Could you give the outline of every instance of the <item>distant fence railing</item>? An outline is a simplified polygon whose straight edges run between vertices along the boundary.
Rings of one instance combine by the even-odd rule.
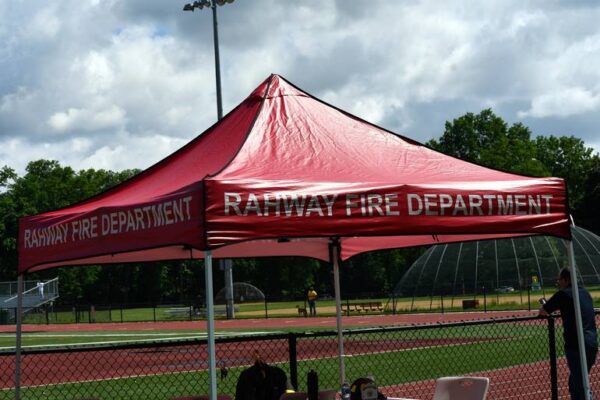
[[[17,281],[4,281],[0,283],[0,296],[5,297],[9,297],[16,296],[18,292],[18,286]],[[23,283],[24,291],[35,288],[40,281],[32,280],[24,280]]]
[[[50,303],[57,299],[59,295],[58,289],[59,283],[59,279],[55,278],[44,282],[36,281],[34,285],[29,284],[24,286],[25,289],[22,294],[22,306],[25,315],[35,311],[43,305]],[[17,312],[18,296],[16,291],[9,296],[7,295],[4,296],[0,295],[0,325],[15,323]],[[10,282],[3,282],[6,284],[10,284]],[[26,281],[28,284],[32,281]]]
[[[443,376],[470,375],[490,377],[489,399],[567,399],[567,368],[563,353],[561,319],[521,317],[515,318],[445,324],[353,330],[345,332],[346,374],[351,381],[359,377],[373,376],[381,392],[389,396],[425,399],[432,398],[436,378]],[[39,349],[25,348],[22,353],[22,399],[85,399],[137,400],[170,399],[178,396],[206,394],[208,390],[207,345],[206,340],[182,340],[165,342]],[[310,370],[317,371],[320,389],[339,388],[336,332],[330,332],[276,334],[216,339],[217,387],[219,393],[235,396],[237,382],[241,372],[253,364],[256,354],[266,363],[283,368],[295,389],[307,390],[306,378]],[[14,399],[14,374],[15,356],[14,351],[0,351],[0,399]],[[592,389],[600,393],[600,374],[593,370],[591,377]]]
[[[538,298],[543,294],[538,291],[518,291],[507,293],[489,292],[484,288],[478,295],[426,296],[417,298],[407,297],[396,297],[392,294],[362,293],[345,294],[342,299],[342,310],[345,315],[376,314],[386,314],[413,312],[436,312],[469,311],[530,310],[539,308]],[[24,323],[45,324],[77,323],[187,321],[206,319],[204,304],[185,302],[164,304],[147,303],[127,304],[85,304],[69,305],[49,303],[42,307],[30,308],[25,305]],[[307,305],[304,298],[268,298],[251,304],[235,304],[235,318],[265,318],[306,315]],[[334,315],[335,310],[333,300],[330,295],[317,299],[317,315]],[[0,324],[13,322],[2,315],[15,315],[15,307],[3,308],[0,303]],[[215,306],[215,318],[225,318],[227,314],[225,304]]]

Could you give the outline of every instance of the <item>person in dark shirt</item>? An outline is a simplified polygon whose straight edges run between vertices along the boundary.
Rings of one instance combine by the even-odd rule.
[[[235,400],[278,400],[288,387],[286,374],[281,368],[269,365],[263,361],[259,354],[256,351],[254,355],[255,362],[252,366],[242,371],[237,381],[236,389]]]
[[[585,399],[582,382],[575,312],[570,271],[564,267],[559,273],[558,284],[560,290],[556,293],[540,308],[539,315],[547,316],[556,311],[560,311],[563,322],[563,332],[565,353],[570,373],[568,384],[570,395],[573,400]],[[595,362],[598,349],[595,315],[591,296],[585,288],[579,286],[578,291],[581,311],[588,375]]]

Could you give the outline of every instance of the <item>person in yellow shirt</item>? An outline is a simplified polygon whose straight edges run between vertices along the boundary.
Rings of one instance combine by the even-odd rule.
[[[316,300],[318,296],[318,295],[314,288],[310,287],[307,294],[309,309],[309,315],[312,316],[316,316]]]

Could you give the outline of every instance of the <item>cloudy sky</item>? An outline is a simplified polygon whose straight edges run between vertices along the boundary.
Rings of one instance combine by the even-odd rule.
[[[537,135],[575,135],[600,151],[600,3],[593,1],[519,1],[238,0],[218,9],[224,112],[228,112],[271,73],[277,73],[315,96],[388,129],[422,142],[441,136],[445,121],[490,107],[509,123],[522,121]],[[54,0],[50,1],[13,0],[0,2],[0,166],[8,165],[22,172],[28,162],[45,157],[76,168],[146,168],[180,147],[216,121],[213,38],[211,11],[182,12],[186,0]]]

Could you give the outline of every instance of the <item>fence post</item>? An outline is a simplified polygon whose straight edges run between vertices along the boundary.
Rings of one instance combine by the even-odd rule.
[[[487,311],[487,303],[486,288],[487,287],[483,286],[483,295],[484,309],[485,314]]]
[[[350,316],[350,309],[349,302],[349,298],[346,298],[346,315],[349,316]]]
[[[558,400],[557,364],[556,347],[556,342],[555,321],[553,317],[548,317],[548,339],[549,345],[550,367],[551,389],[551,395],[552,400]]]
[[[268,303],[266,295],[265,297],[265,303],[264,301],[265,309],[265,319],[268,319]]]
[[[527,289],[528,305],[528,311],[531,311],[531,302],[530,293],[530,289],[529,285]]]
[[[154,304],[153,307],[153,322],[156,322],[156,304]]]
[[[297,341],[296,334],[290,332],[288,336],[289,359],[290,371],[290,381],[295,391],[298,391],[298,382],[297,359],[297,346],[296,348]]]
[[[441,306],[441,313],[444,314],[444,298],[443,294],[440,294]]]

